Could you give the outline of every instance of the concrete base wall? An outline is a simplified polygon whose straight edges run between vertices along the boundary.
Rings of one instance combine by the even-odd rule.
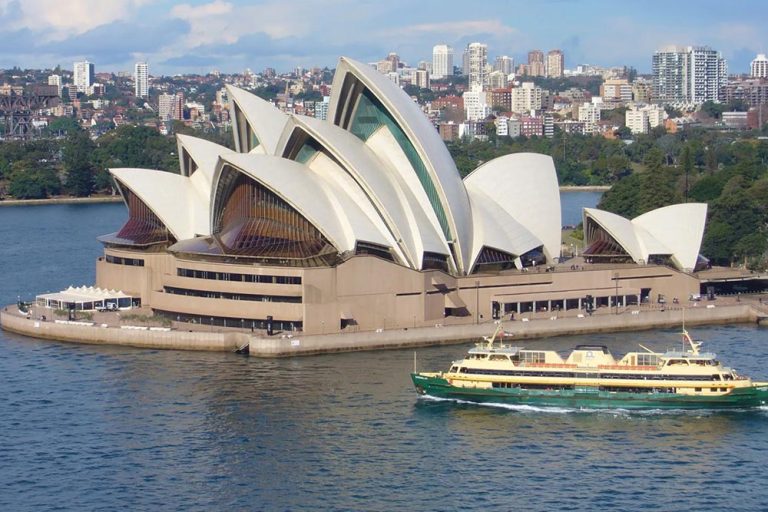
[[[375,350],[464,343],[492,335],[496,327],[492,322],[470,325],[458,325],[441,327],[398,329],[377,332],[319,335],[297,335],[292,337],[252,338],[249,347],[250,355],[261,357],[284,357],[334,352]],[[684,319],[686,326],[755,322],[763,315],[748,305],[734,305],[714,308],[686,309],[683,320],[683,310],[647,311],[635,315],[630,312],[614,315],[604,314],[581,318],[575,317],[547,320],[515,321],[503,322],[504,332],[513,334],[516,339],[522,339],[606,332],[637,331],[658,328],[680,328]]]
[[[22,317],[5,312],[0,312],[0,321],[4,330],[36,338],[91,344],[117,345],[156,349],[199,350],[204,351],[233,351],[247,344],[250,336],[244,333],[227,333],[193,332],[174,330],[170,332],[113,328],[104,328],[97,326],[82,326],[41,321]]]
[[[496,327],[494,323],[432,327],[394,329],[368,332],[320,335],[305,335],[258,337],[239,332],[145,331],[54,323],[25,318],[9,312],[0,312],[0,321],[4,330],[38,338],[81,343],[119,345],[157,349],[217,351],[232,351],[248,345],[251,355],[259,357],[286,357],[336,352],[376,350],[463,343],[491,335]],[[580,318],[576,317],[503,322],[504,331],[520,339],[605,332],[636,331],[657,328],[679,328],[683,321],[683,309],[660,311],[643,311],[635,315],[628,311],[618,315],[602,314]],[[706,308],[685,309],[686,326],[746,322],[757,322],[766,316],[747,303]]]

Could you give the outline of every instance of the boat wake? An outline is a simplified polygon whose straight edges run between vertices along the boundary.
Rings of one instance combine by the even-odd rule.
[[[706,417],[724,413],[753,413],[758,412],[762,414],[768,413],[768,406],[761,406],[753,408],[735,409],[655,409],[598,408],[574,407],[573,408],[557,406],[534,406],[522,404],[512,404],[488,402],[477,402],[459,399],[438,397],[427,395],[420,395],[419,399],[436,402],[447,402],[500,409],[526,413],[573,414],[593,414],[610,415],[616,417],[679,416]]]
[[[486,402],[476,402],[465,400],[448,398],[436,397],[429,395],[422,395],[418,398],[425,400],[439,402],[450,402],[478,406],[504,409],[522,412],[541,412],[557,414],[566,414],[580,411],[579,409],[573,408],[532,406],[521,404],[510,404]]]

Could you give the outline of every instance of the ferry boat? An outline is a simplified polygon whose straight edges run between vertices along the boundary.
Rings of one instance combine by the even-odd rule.
[[[682,332],[682,348],[659,353],[640,345],[642,352],[629,352],[617,361],[605,345],[578,345],[565,360],[555,351],[526,349],[496,342],[501,327],[492,335],[469,350],[466,358],[453,362],[448,372],[415,372],[410,375],[418,393],[434,397],[485,403],[498,403],[575,408],[670,409],[727,408],[748,408],[764,406],[768,403],[768,382],[755,382],[720,363],[714,353],[700,352],[701,342],[695,342],[684,328]]]

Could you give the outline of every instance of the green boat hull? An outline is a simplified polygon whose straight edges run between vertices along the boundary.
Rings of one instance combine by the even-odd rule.
[[[730,394],[715,396],[697,395],[693,396],[670,393],[640,393],[599,391],[598,389],[585,387],[571,390],[535,390],[512,388],[493,388],[487,389],[456,387],[443,378],[412,373],[411,377],[418,393],[432,397],[482,403],[491,403],[551,407],[605,409],[740,409],[764,406],[768,405],[768,386],[759,386],[736,388]]]

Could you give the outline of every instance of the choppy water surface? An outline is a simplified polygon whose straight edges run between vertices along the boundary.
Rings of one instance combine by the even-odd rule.
[[[768,494],[765,483],[768,455],[768,410],[725,412],[663,412],[592,411],[482,406],[417,398],[407,376],[413,365],[413,351],[342,354],[282,360],[262,360],[230,354],[157,351],[44,342],[0,332],[0,510],[704,510],[765,510]],[[23,290],[58,289],[62,284],[90,283],[99,249],[92,236],[115,230],[117,226],[92,226],[92,210],[74,211],[60,207],[0,208],[0,237],[19,242],[0,247],[0,300],[12,303]],[[768,329],[748,325],[694,329],[707,348],[744,373],[768,378]],[[635,347],[634,341],[662,349],[678,340],[673,332],[648,332],[635,335],[599,335],[590,340],[609,344],[616,353]],[[418,350],[420,369],[444,369],[468,347],[454,346]],[[101,221],[121,223],[125,215],[120,205],[101,205]],[[576,337],[535,342],[539,346],[563,350],[587,339]]]

